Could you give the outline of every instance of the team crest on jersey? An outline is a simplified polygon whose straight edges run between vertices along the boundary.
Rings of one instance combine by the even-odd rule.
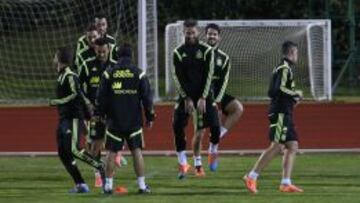
[[[94,67],[93,66],[92,71],[97,71],[97,69],[98,68]]]
[[[90,84],[99,84],[100,80],[100,77],[96,76],[94,76],[90,78]]]
[[[114,84],[113,82],[112,89],[116,90],[114,89],[121,89],[122,87],[122,83],[120,82],[115,82]]]
[[[223,62],[221,58],[217,58],[216,61],[216,65],[218,66],[222,66],[223,64]]]
[[[201,50],[199,50],[196,52],[196,56],[194,56],[198,59],[202,59],[203,58],[203,54]]]

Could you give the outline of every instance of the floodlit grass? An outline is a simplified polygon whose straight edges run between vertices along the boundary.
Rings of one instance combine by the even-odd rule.
[[[358,154],[323,154],[318,155],[308,154],[298,156],[293,181],[306,191],[302,194],[283,194],[277,191],[280,178],[280,171],[281,159],[277,157],[261,175],[259,181],[259,194],[255,195],[249,194],[243,185],[241,178],[252,166],[257,157],[251,156],[225,156],[221,157],[219,170],[214,173],[207,171],[206,178],[195,178],[191,173],[186,179],[181,181],[176,178],[176,157],[145,157],[147,182],[151,187],[153,192],[149,195],[138,195],[135,176],[131,164],[131,158],[129,165],[117,170],[114,184],[128,186],[129,194],[125,196],[106,196],[100,193],[99,189],[93,188],[93,170],[83,164],[79,164],[84,176],[92,190],[90,194],[68,194],[67,191],[74,185],[57,157],[39,157],[35,158],[25,157],[0,157],[1,166],[0,171],[0,202],[49,202],[53,203],[60,202],[74,202],[78,203],[85,202],[177,202],[185,203],[212,202],[249,202],[253,203],[264,202],[299,202],[304,203],[309,202],[318,203],[359,202],[360,196],[360,176],[359,172],[360,164]]]

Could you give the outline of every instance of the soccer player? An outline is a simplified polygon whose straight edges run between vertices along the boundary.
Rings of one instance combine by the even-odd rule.
[[[111,51],[110,52],[110,59],[114,61],[116,64],[117,58],[117,50],[116,41],[114,37],[108,34],[108,22],[105,16],[104,15],[100,15],[95,18],[95,25],[101,37],[107,39],[108,42],[110,46]]]
[[[153,103],[150,85],[145,73],[132,64],[131,59],[132,53],[129,45],[125,44],[119,49],[119,60],[117,64],[107,69],[103,74],[97,97],[100,118],[106,117],[108,128],[106,132],[106,148],[107,152],[106,165],[106,175],[105,192],[111,194],[113,190],[113,172],[114,158],[117,152],[122,150],[125,140],[130,150],[134,161],[134,169],[137,177],[137,181],[139,188],[139,193],[150,193],[150,188],[145,184],[144,163],[142,153],[143,143],[142,116],[142,108],[144,110],[147,126],[151,128],[155,115],[153,109]],[[126,192],[126,189],[123,188],[116,192]]]
[[[205,30],[207,42],[214,50],[214,74],[212,83],[212,87],[214,92],[215,103],[220,103],[221,111],[226,117],[220,129],[220,138],[222,138],[236,123],[240,118],[243,112],[243,107],[241,103],[234,97],[230,95],[225,93],[227,86],[231,67],[230,62],[230,58],[225,52],[218,48],[220,41],[220,28],[217,24],[211,23],[206,26]],[[196,168],[195,173],[196,176],[204,176],[205,173],[202,167],[200,151],[201,147],[201,140],[205,131],[204,130],[200,131],[197,131],[193,138],[194,162]],[[217,164],[209,165],[211,171],[215,171],[217,168]],[[214,157],[209,156],[209,163],[214,163],[211,159]],[[212,150],[209,146],[209,153]]]
[[[95,25],[98,31],[101,36],[101,37],[106,38],[111,45],[115,45],[116,43],[116,41],[114,37],[113,37],[107,33],[108,29],[108,23],[106,17],[104,15],[100,15],[96,17],[95,18]]]
[[[80,76],[82,65],[89,59],[96,57],[95,48],[95,41],[100,38],[100,35],[95,25],[94,24],[90,24],[88,28],[87,27],[86,35],[82,37],[78,40],[76,55],[74,62],[74,69]],[[85,147],[87,151],[87,152],[91,152],[91,140],[89,136],[90,122],[91,116],[87,114],[85,114],[85,123],[86,129],[85,133],[87,134]],[[81,85],[84,92],[83,81],[81,81]]]
[[[205,126],[210,128],[211,135],[210,140],[210,156],[213,157],[211,165],[217,163],[217,149],[219,141],[220,131],[220,126],[216,106],[214,105],[213,96],[210,88],[214,70],[213,60],[214,56],[212,47],[203,42],[199,41],[198,37],[199,33],[197,26],[197,22],[192,20],[186,20],[184,23],[184,29],[185,43],[177,47],[173,52],[174,65],[173,72],[173,77],[179,97],[174,111],[173,120],[173,129],[175,137],[176,150],[178,157],[179,169],[178,178],[180,179],[184,178],[190,167],[188,163],[185,151],[186,147],[186,142],[184,129],[187,125],[189,116],[193,113],[195,122],[195,130],[202,130]]]
[[[86,30],[86,34],[79,38],[77,45],[75,56],[74,66],[74,70],[78,73],[80,73],[80,67],[85,60],[94,56],[95,56],[95,52],[94,47],[95,49],[95,43],[96,39],[100,38],[100,35],[95,25],[91,24]]]
[[[293,108],[303,96],[302,91],[298,90],[295,90],[295,85],[293,71],[298,60],[298,51],[297,44],[291,41],[287,41],[282,44],[282,50],[283,60],[273,71],[268,93],[268,95],[271,99],[268,117],[270,122],[270,128],[269,135],[271,142],[270,146],[265,150],[259,158],[250,172],[243,177],[247,189],[252,193],[257,193],[257,179],[260,173],[268,164],[271,160],[285,148],[283,158],[283,165],[282,178],[279,190],[282,192],[303,192],[302,189],[292,184],[291,179],[291,175],[298,147],[298,139],[293,120]]]
[[[100,83],[100,79],[102,75],[106,68],[114,64],[109,58],[110,46],[105,38],[99,38],[94,42],[95,46],[95,50],[96,56],[89,58],[80,66],[80,70],[79,79],[86,97],[88,98],[93,106],[95,106],[96,93],[98,89]],[[91,154],[99,159],[101,158],[101,150],[103,146],[105,134],[105,124],[95,119],[91,118],[90,121],[90,128],[88,138],[91,144]],[[101,176],[97,171],[95,174],[95,187],[102,187]]]
[[[80,73],[80,66],[88,60],[96,56],[95,47],[95,41],[100,38],[102,38],[98,29],[95,25],[91,24],[87,29],[86,34],[79,39],[77,44],[75,60],[74,65],[74,69],[79,75]],[[116,48],[115,44],[111,44],[114,42],[112,38],[104,38],[109,45],[110,49],[109,56],[110,54],[110,60],[114,63],[116,63]]]
[[[94,22],[91,23],[88,28],[87,31],[88,32],[90,27],[95,27],[95,30],[97,30],[100,37],[104,37],[108,40],[111,45],[115,45],[117,43],[116,42],[115,38],[108,34],[107,31],[108,27],[108,23],[106,17],[102,15],[99,16],[94,19]],[[88,33],[84,34],[86,35],[83,35],[78,39],[77,44],[76,52],[77,54],[89,48],[91,40],[88,40]]]
[[[216,24],[208,24],[205,29],[206,33],[207,43],[214,48],[214,63],[215,67],[213,81],[214,94],[215,98],[215,102],[220,103],[221,111],[226,117],[221,128],[220,136],[221,138],[226,135],[229,130],[237,123],[243,113],[244,109],[242,104],[234,97],[226,93],[225,91],[227,87],[231,65],[229,56],[225,52],[218,48],[220,40],[220,27]]]
[[[54,60],[54,65],[59,75],[57,81],[57,87],[56,92],[57,98],[50,100],[50,105],[57,106],[59,115],[59,122],[57,132],[57,145],[59,157],[66,169],[73,179],[76,185],[77,186],[69,191],[72,193],[85,193],[89,192],[89,189],[76,165],[75,158],[83,161],[99,170],[103,180],[105,176],[103,163],[101,161],[94,159],[88,154],[84,150],[80,150],[78,146],[79,138],[83,116],[83,104],[90,105],[89,101],[85,98],[80,89],[79,81],[77,75],[69,69],[73,59],[72,50],[68,48],[60,48],[55,55]]]

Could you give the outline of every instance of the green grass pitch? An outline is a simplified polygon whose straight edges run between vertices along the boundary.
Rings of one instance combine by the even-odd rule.
[[[248,202],[255,203],[262,202],[321,203],[360,202],[360,163],[359,154],[307,154],[298,156],[292,180],[306,191],[302,194],[283,194],[277,191],[280,178],[281,158],[276,158],[261,175],[259,179],[259,192],[256,196],[249,194],[243,185],[241,178],[250,168],[256,160],[257,156],[222,156],[218,171],[214,173],[207,170],[206,178],[196,178],[191,174],[184,180],[177,180],[176,157],[145,156],[147,183],[152,187],[152,195],[138,195],[136,183],[131,163],[131,158],[128,157],[129,165],[117,170],[114,184],[128,186],[129,194],[125,196],[106,196],[100,193],[99,189],[93,188],[93,169],[83,164],[78,164],[92,191],[88,194],[68,194],[67,191],[74,185],[57,157],[0,157],[0,202],[42,202],[46,203],[67,202],[97,202],[101,203],[120,202],[167,202],[174,203],[178,202],[185,203],[212,202],[220,203],[225,202]]]

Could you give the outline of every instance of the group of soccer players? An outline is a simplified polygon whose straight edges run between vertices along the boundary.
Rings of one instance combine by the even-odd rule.
[[[144,168],[144,163],[141,151],[143,147],[142,116],[144,112],[147,127],[151,127],[155,117],[152,94],[149,82],[145,74],[133,64],[131,46],[127,44],[117,47],[115,40],[107,32],[107,22],[105,17],[98,17],[88,28],[85,35],[78,40],[75,57],[71,53],[71,49],[61,47],[55,55],[54,64],[59,74],[57,82],[57,98],[50,101],[50,105],[57,105],[60,116],[57,137],[59,157],[76,184],[71,192],[77,193],[90,192],[76,165],[74,158],[82,160],[97,169],[97,176],[96,186],[102,186],[103,192],[110,195],[113,191],[114,162],[119,162],[119,153],[123,148],[125,140],[134,160],[134,166],[140,193],[149,193],[151,188],[145,183]],[[208,153],[208,164],[210,171],[216,171],[219,164],[218,150],[220,140],[239,120],[244,110],[242,104],[234,97],[226,93],[231,68],[230,57],[219,46],[221,39],[221,28],[216,24],[208,24],[205,29],[206,37],[206,42],[199,41],[199,31],[196,20],[185,20],[184,25],[185,42],[173,50],[173,63],[172,73],[178,96],[173,115],[173,131],[178,161],[178,179],[184,179],[191,168],[187,161],[185,129],[188,123],[189,117],[193,117],[195,131],[192,142],[195,176],[204,177],[205,173],[200,152],[205,129],[209,127],[210,135]],[[283,59],[273,72],[268,94],[271,99],[269,113],[270,127],[269,136],[271,143],[261,156],[251,171],[243,177],[246,188],[253,193],[257,193],[257,178],[260,172],[278,152],[284,151],[283,168],[283,175],[280,186],[280,192],[300,192],[304,191],[292,183],[290,178],[298,145],[297,136],[292,118],[293,109],[302,97],[302,92],[295,89],[294,79],[292,69],[298,61],[297,45],[290,41],[285,41],[282,46]],[[85,149],[79,150],[79,134],[87,127],[86,132],[90,146]],[[101,151],[104,145],[104,139],[107,152],[104,164],[101,159]],[[119,187],[114,190],[120,193],[126,192],[126,188]]]
[[[173,77],[179,97],[175,107],[173,122],[173,129],[175,137],[176,150],[178,155],[179,171],[178,177],[182,180],[191,167],[188,163],[185,151],[186,145],[185,130],[189,117],[193,116],[195,132],[193,139],[194,171],[196,176],[205,176],[205,174],[200,153],[201,149],[201,141],[206,128],[210,128],[210,142],[208,152],[208,163],[211,171],[216,171],[218,164],[218,146],[220,138],[224,136],[236,123],[243,113],[243,107],[241,103],[231,95],[225,94],[230,72],[230,58],[226,53],[218,48],[220,40],[220,27],[215,24],[208,24],[205,28],[207,43],[203,42],[199,40],[199,31],[197,27],[197,22],[192,20],[188,20],[184,22],[184,28],[185,42],[176,48],[173,55],[174,66],[173,71]],[[219,117],[221,111],[226,117],[222,126]],[[218,110],[217,103],[221,109]]]
[[[57,133],[57,140],[59,157],[75,183],[75,187],[69,191],[75,193],[87,193],[89,189],[76,165],[75,158],[84,161],[92,166],[97,170],[95,174],[95,187],[102,187],[104,193],[109,194],[113,193],[113,180],[115,164],[119,166],[127,161],[118,153],[123,149],[125,140],[134,158],[134,166],[139,187],[139,193],[149,193],[150,189],[145,183],[143,158],[141,151],[143,145],[142,124],[142,109],[144,109],[147,125],[151,128],[154,117],[152,93],[149,82],[145,74],[133,64],[132,59],[133,54],[130,45],[125,43],[118,48],[114,38],[107,33],[108,24],[106,18],[102,16],[97,18],[88,27],[85,35],[80,37],[77,43],[75,54],[72,48],[60,48],[54,56],[54,65],[59,74],[57,82],[56,99],[50,100],[50,105],[58,105],[59,117],[59,123]],[[84,150],[79,148],[79,136],[83,131],[87,136],[87,143]],[[104,163],[101,159],[101,152],[105,146],[107,153]],[[126,188],[119,187],[114,190],[120,193],[127,193]]]
[[[195,122],[195,135],[193,139],[193,147],[195,176],[205,176],[200,154],[201,142],[205,127],[210,129],[210,141],[208,153],[208,163],[211,171],[216,171],[218,164],[218,148],[219,140],[238,120],[243,112],[243,108],[240,102],[233,97],[225,93],[230,71],[230,60],[228,55],[218,48],[220,41],[220,27],[215,24],[208,24],[205,29],[207,44],[198,40],[199,33],[196,21],[188,20],[184,22],[184,30],[185,42],[176,48],[173,55],[174,64],[173,77],[179,97],[175,107],[173,126],[179,165],[179,178],[183,179],[191,167],[187,162],[185,150],[186,142],[184,129],[191,113]],[[257,193],[257,178],[261,170],[267,166],[274,156],[283,151],[283,167],[282,178],[279,190],[283,192],[303,192],[303,190],[291,183],[291,175],[298,146],[298,139],[292,118],[294,105],[298,103],[303,96],[302,91],[296,89],[292,70],[299,59],[297,45],[290,41],[285,41],[282,45],[282,61],[273,71],[268,93],[271,100],[269,111],[270,128],[269,133],[271,144],[261,155],[251,171],[243,177],[246,188],[252,193]],[[217,104],[220,104],[221,111],[226,117],[221,126],[218,115]]]

